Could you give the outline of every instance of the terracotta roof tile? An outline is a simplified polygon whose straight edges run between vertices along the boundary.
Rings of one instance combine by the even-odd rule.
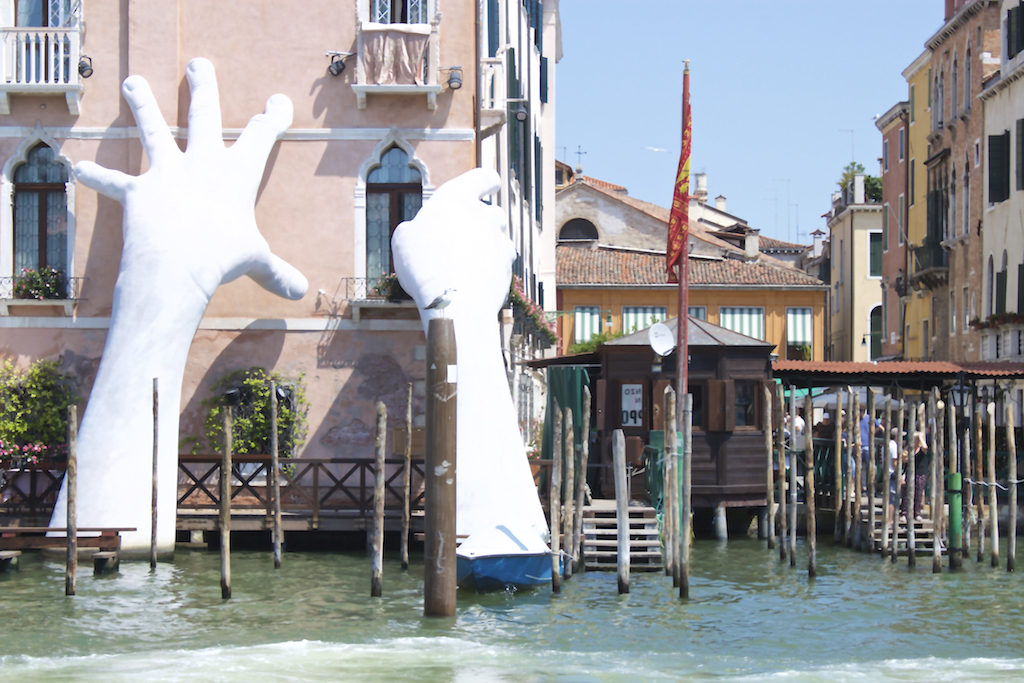
[[[860,376],[866,380],[873,379],[879,381],[884,377],[919,377],[926,380],[955,379],[961,372],[968,378],[1024,377],[1024,363],[992,362],[974,362],[956,363],[945,361],[892,361],[870,362],[814,361],[777,360],[773,362],[773,370],[776,377],[793,377],[802,376],[826,380],[831,379],[844,381],[852,376]]]
[[[589,285],[621,286],[626,285],[668,285],[664,253],[604,246],[586,247],[561,245],[556,248],[558,286]],[[791,286],[825,287],[821,281],[799,270],[757,261],[750,262],[732,259],[716,260],[693,258],[688,262],[691,286],[729,285],[758,287]]]

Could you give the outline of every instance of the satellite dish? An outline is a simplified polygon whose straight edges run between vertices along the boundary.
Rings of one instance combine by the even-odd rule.
[[[663,323],[655,323],[649,329],[648,333],[650,346],[660,356],[665,356],[672,352],[676,345],[676,341],[670,328]]]

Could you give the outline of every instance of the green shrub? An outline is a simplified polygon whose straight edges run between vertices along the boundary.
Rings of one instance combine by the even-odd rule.
[[[222,452],[224,442],[223,431],[224,411],[229,401],[225,395],[229,392],[237,392],[233,398],[235,406],[232,423],[233,453],[262,455],[270,453],[270,387],[272,382],[291,395],[278,399],[278,444],[280,457],[291,457],[302,444],[306,434],[306,413],[308,409],[301,377],[288,378],[260,367],[253,367],[248,369],[232,371],[220,379],[211,387],[212,396],[201,403],[207,409],[205,433],[211,452]]]
[[[19,369],[9,359],[0,366],[0,459],[27,458],[34,460],[45,457],[66,457],[68,437],[68,407],[78,401],[74,379],[61,372],[59,360],[38,360],[25,370]]]
[[[13,295],[15,299],[64,299],[68,297],[67,277],[63,271],[50,267],[45,267],[38,270],[22,268],[20,274],[14,278]]]

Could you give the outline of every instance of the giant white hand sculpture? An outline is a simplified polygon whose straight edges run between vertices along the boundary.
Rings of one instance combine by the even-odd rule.
[[[136,120],[150,168],[140,176],[132,176],[85,161],[75,165],[75,176],[84,184],[123,204],[123,252],[114,294],[110,330],[78,437],[78,526],[135,526],[138,530],[123,537],[123,551],[129,555],[149,552],[152,454],[152,379],[159,379],[158,508],[158,552],[173,552],[177,490],[177,451],[181,385],[189,346],[212,295],[218,286],[246,274],[273,293],[292,299],[302,298],[309,284],[301,273],[273,254],[256,227],[254,203],[270,150],[292,121],[292,104],[283,94],[270,96],[264,113],[253,117],[230,149],[223,144],[219,96],[213,65],[205,59],[193,59],[186,69],[191,93],[186,152],[179,151],[145,78],[131,75],[121,88]],[[66,490],[62,488],[50,524],[63,527],[66,513]]]
[[[515,250],[506,230],[503,209],[479,201],[499,188],[499,178],[494,172],[476,168],[442,185],[412,220],[399,225],[392,238],[395,269],[403,288],[413,297],[419,307],[425,330],[431,318],[444,316],[453,320],[457,347],[457,534],[465,537],[503,524],[519,534],[524,527],[538,539],[546,538],[547,528],[521,437],[503,363],[497,314],[508,295]],[[450,304],[444,309],[428,309],[428,305],[449,290]]]

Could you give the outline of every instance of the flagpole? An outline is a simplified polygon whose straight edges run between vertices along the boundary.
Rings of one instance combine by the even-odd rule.
[[[689,98],[689,60],[685,60],[682,97],[682,124],[681,167],[676,188],[677,193],[685,172],[685,193],[682,199],[682,236],[678,267],[678,278],[677,357],[676,424],[683,430],[681,466],[674,469],[681,472],[680,518],[676,527],[679,531],[679,537],[675,545],[679,553],[677,565],[679,598],[689,599],[691,495],[691,480],[692,432],[685,418],[692,415],[692,408],[688,395],[688,263],[689,219],[688,215],[689,193],[689,157],[692,149]]]
[[[688,388],[688,225],[684,225],[682,251],[678,265],[678,293],[677,348],[676,425],[683,426],[683,409]],[[685,138],[687,133],[689,112],[689,60],[685,60],[682,96],[682,134]],[[688,203],[688,196],[683,199]],[[684,209],[688,212],[688,206]]]

